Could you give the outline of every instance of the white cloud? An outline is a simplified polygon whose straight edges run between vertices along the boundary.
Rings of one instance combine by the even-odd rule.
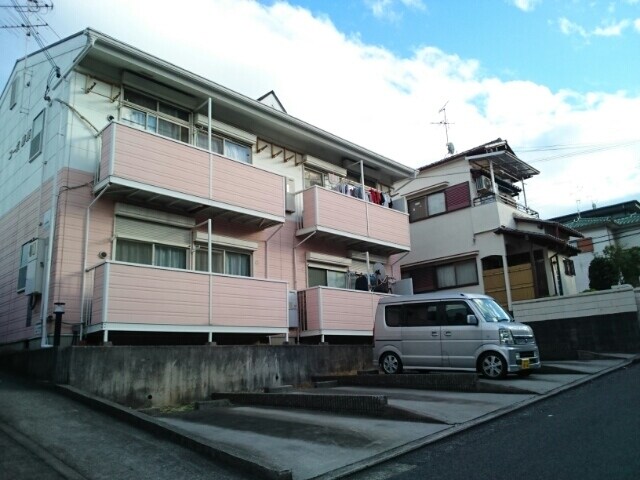
[[[640,17],[633,22],[633,24],[635,29],[639,34],[640,32]]]
[[[602,36],[606,37],[615,36],[620,36],[622,33],[622,31],[631,25],[631,21],[627,20],[623,20],[616,23],[611,23],[605,26],[598,27],[593,30],[592,34],[596,36]]]
[[[399,20],[402,16],[399,10],[400,7],[404,7],[410,9],[423,11],[426,10],[426,6],[422,0],[365,0],[365,4],[369,7],[372,13],[376,18],[394,21]]]
[[[578,24],[571,21],[564,17],[563,17],[558,20],[558,24],[561,32],[565,35],[569,35],[578,34],[578,35],[586,38],[588,34],[584,27],[583,27]]]
[[[414,168],[438,160],[446,154],[444,130],[431,122],[442,120],[437,110],[448,100],[449,136],[459,152],[501,136],[516,149],[523,147],[522,157],[543,172],[527,183],[527,200],[544,216],[558,215],[575,209],[576,184],[593,193],[599,204],[623,196],[637,195],[640,182],[640,145],[562,158],[552,158],[557,152],[525,152],[524,146],[619,143],[639,136],[633,115],[640,110],[640,99],[621,92],[613,94],[553,91],[543,85],[525,81],[507,81],[482,75],[478,60],[462,58],[433,47],[423,47],[404,57],[341,33],[327,17],[314,17],[308,10],[281,2],[268,6],[245,0],[193,0],[189,9],[177,9],[151,0],[113,0],[108,3],[69,1],[56,4],[59,23],[47,18],[61,34],[68,35],[89,25],[139,48],[255,99],[274,88],[289,114]],[[174,25],[172,29],[157,26]]]
[[[573,22],[563,16],[562,18],[558,19],[558,25],[562,33],[568,36],[573,35],[577,35],[585,39],[593,36],[602,37],[611,37],[623,35],[622,34],[624,30],[632,25],[632,21],[627,19],[616,22],[615,21],[605,22],[600,26],[596,27],[589,31],[584,27],[578,24]],[[636,29],[640,30],[640,19],[637,19],[633,24]]]
[[[529,12],[534,10],[535,8],[542,0],[510,0],[511,3],[516,7],[525,12]]]

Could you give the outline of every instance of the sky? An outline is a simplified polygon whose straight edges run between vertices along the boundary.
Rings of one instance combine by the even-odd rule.
[[[88,26],[255,99],[273,89],[289,114],[416,169],[447,156],[447,137],[460,152],[495,139],[505,138],[518,156],[542,172],[525,183],[528,205],[547,218],[628,200],[640,200],[640,24],[640,0],[262,0],[185,0],[181,2],[54,0],[54,7],[29,14],[32,23],[49,24],[37,29],[45,45],[75,33]],[[1,28],[0,33],[0,84],[4,87],[16,59],[39,48],[33,38],[27,39],[21,29]],[[0,26],[16,25],[12,9],[1,6]],[[443,127],[444,112],[450,125]]]

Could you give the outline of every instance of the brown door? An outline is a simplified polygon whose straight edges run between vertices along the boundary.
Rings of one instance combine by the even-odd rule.
[[[535,294],[533,272],[532,267],[530,263],[523,264],[509,267],[509,276],[511,287],[511,293],[512,301],[528,300],[536,298]]]
[[[485,294],[492,297],[502,306],[506,309],[508,308],[507,294],[503,268],[499,268],[483,270],[483,277]]]

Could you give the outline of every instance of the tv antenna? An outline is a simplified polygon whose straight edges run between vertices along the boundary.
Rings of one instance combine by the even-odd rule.
[[[443,120],[436,122],[431,122],[431,124],[438,125],[443,125],[445,130],[446,142],[447,151],[449,155],[455,153],[455,148],[452,142],[449,141],[448,132],[448,125],[455,124],[447,120],[446,108],[449,102],[448,100],[438,112],[439,113],[443,114]]]

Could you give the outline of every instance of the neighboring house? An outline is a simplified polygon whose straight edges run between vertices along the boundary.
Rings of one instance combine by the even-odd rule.
[[[451,289],[485,293],[493,296],[502,304],[510,309],[513,301],[557,295],[576,293],[571,257],[580,251],[568,242],[571,237],[581,237],[580,233],[558,223],[539,219],[538,213],[527,206],[523,182],[540,172],[519,159],[505,140],[498,139],[488,143],[420,168],[417,177],[410,181],[397,184],[397,192],[405,198],[409,212],[412,250],[398,261],[401,278],[412,278],[414,293]],[[521,193],[525,204],[518,202]]]
[[[640,247],[640,201],[629,201],[604,207],[595,208],[583,212],[579,212],[554,218],[553,220],[561,223],[570,228],[580,232],[585,236],[576,243],[581,252],[575,259],[576,283],[578,291],[589,290],[589,266],[595,255],[602,254],[604,249],[608,246],[618,246],[622,248]]]
[[[42,320],[52,316],[56,304],[64,303],[63,343],[82,337],[90,345],[110,341],[117,344],[246,343],[297,335],[304,341],[370,338],[379,293],[354,290],[356,276],[377,262],[390,267],[388,256],[410,250],[408,216],[385,203],[392,184],[413,174],[414,170],[288,115],[272,91],[258,102],[89,28],[17,61],[0,99],[0,245],[0,346],[17,348],[51,344],[52,321],[42,330]],[[376,203],[345,194],[364,190]]]

